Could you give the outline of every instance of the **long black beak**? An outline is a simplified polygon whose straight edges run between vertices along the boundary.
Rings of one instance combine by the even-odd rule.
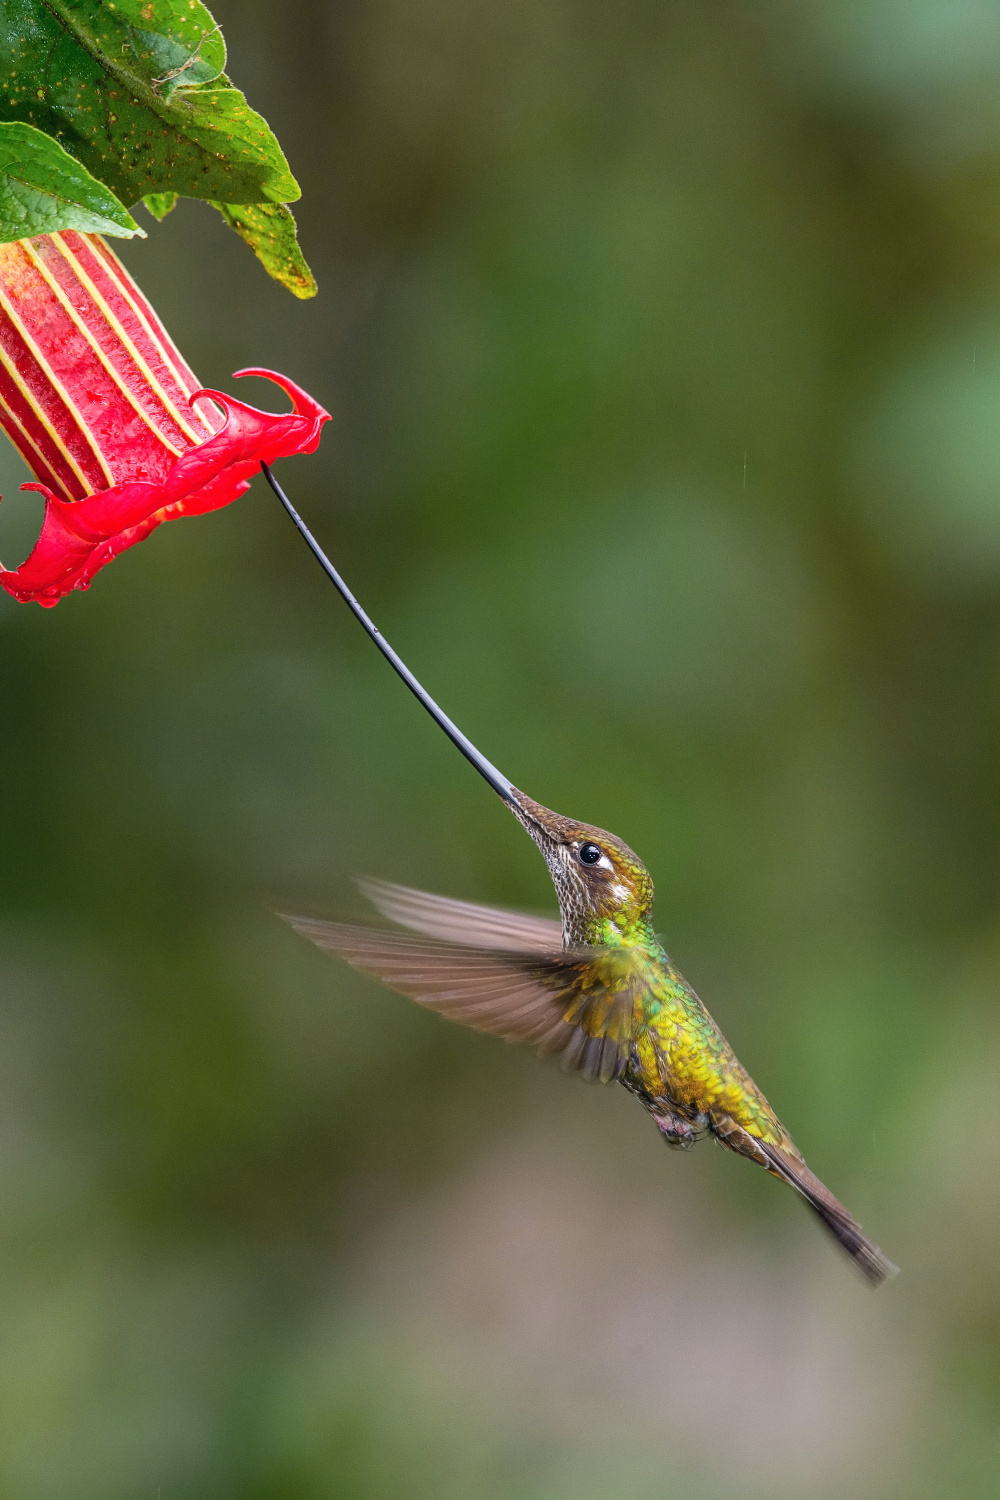
[[[481,753],[440,708],[384,638],[359,603],[302,520],[265,462],[261,462],[261,469],[267,481],[314,556],[343,599],[369,636],[407,686],[452,742],[498,794],[506,801],[519,806],[511,783]]]

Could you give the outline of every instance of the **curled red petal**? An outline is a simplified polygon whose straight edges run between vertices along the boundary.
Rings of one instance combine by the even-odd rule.
[[[160,483],[133,483],[116,486],[76,501],[64,501],[39,482],[22,486],[45,494],[46,508],[41,534],[31,554],[17,570],[0,570],[0,585],[17,600],[51,606],[73,589],[85,589],[98,571],[120,553],[145,538],[161,523],[184,515],[201,515],[226,505],[246,491],[261,462],[316,450],[328,413],[296,384],[273,371],[256,369],[237,372],[269,378],[288,394],[294,409],[288,414],[265,413],[219,391],[197,391],[191,401],[208,396],[223,408],[226,420],[219,431],[203,442],[184,451]]]

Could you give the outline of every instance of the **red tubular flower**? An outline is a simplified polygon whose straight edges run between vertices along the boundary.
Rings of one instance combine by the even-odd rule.
[[[0,423],[40,482],[23,486],[47,497],[41,537],[27,560],[14,571],[0,570],[0,583],[15,599],[51,606],[72,589],[86,589],[97,570],[167,520],[217,509],[244,493],[261,462],[315,450],[328,413],[290,380],[261,368],[236,373],[269,377],[291,397],[293,412],[281,416],[262,412],[219,392],[202,390],[157,317],[119,260],[99,236],[69,231],[0,245]]]

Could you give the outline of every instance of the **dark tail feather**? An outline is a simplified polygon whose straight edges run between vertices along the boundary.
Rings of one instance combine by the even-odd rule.
[[[898,1273],[898,1268],[863,1233],[858,1223],[817,1177],[801,1162],[767,1143],[755,1139],[754,1143],[767,1158],[768,1168],[800,1193],[870,1283],[876,1286]]]

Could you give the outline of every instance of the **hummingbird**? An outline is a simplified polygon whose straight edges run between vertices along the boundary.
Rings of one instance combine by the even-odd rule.
[[[737,1058],[699,997],[675,968],[653,928],[653,880],[641,860],[620,838],[598,827],[558,815],[517,789],[447,717],[377,630],[297,513],[266,464],[261,465],[265,477],[317,560],[371,638],[420,702],[501,799],[540,850],[554,885],[560,913],[558,920],[457,900],[374,879],[359,881],[362,891],[393,929],[282,914],[286,922],[316,945],[444,1017],[558,1057],[564,1070],[590,1081],[620,1084],[644,1107],[667,1146],[685,1151],[706,1137],[767,1171],[799,1193],[870,1284],[879,1285],[898,1269],[864,1233],[850,1213],[812,1172],[767,1100]]]

